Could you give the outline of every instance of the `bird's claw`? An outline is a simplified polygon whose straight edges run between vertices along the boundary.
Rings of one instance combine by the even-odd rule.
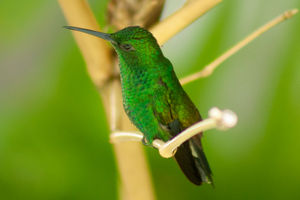
[[[143,145],[147,146],[151,146],[151,143],[149,143],[145,136],[143,136],[142,141]]]

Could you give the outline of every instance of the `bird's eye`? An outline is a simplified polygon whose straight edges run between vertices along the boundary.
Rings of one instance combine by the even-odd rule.
[[[123,50],[128,51],[134,51],[135,50],[134,47],[129,44],[121,44],[120,46]]]

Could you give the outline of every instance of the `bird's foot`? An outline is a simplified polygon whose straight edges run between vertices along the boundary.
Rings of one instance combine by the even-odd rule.
[[[142,142],[145,146],[151,146],[151,143],[147,140],[148,139],[144,136],[143,135]]]

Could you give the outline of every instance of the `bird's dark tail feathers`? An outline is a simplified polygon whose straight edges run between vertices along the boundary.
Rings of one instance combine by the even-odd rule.
[[[181,169],[188,179],[193,183],[197,185],[201,185],[203,181],[204,182],[211,184],[213,184],[212,175],[212,173],[205,155],[203,151],[202,145],[200,139],[200,135],[197,135],[192,138],[181,145],[177,150],[176,155],[175,153],[175,158]]]

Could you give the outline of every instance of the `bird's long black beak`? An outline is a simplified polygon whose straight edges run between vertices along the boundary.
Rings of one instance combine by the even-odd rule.
[[[111,38],[111,35],[109,34],[95,31],[83,28],[81,28],[70,26],[64,26],[64,28],[77,31],[82,32],[99,37],[105,40],[113,42],[111,41],[115,41]]]

